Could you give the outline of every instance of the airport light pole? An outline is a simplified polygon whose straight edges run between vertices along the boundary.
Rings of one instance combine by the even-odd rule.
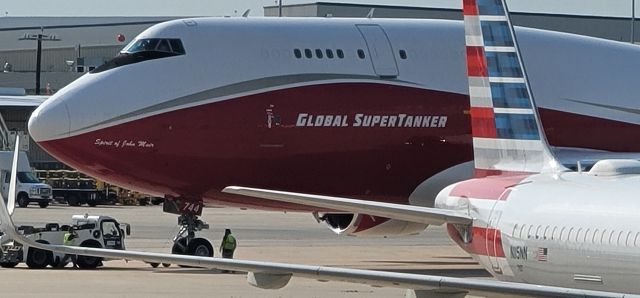
[[[633,0],[632,1],[632,5],[631,28],[631,36],[630,40],[633,45],[635,41],[635,2],[637,1]]]
[[[54,35],[44,35],[44,28],[41,28],[41,32],[38,34],[26,34],[18,40],[33,40],[37,41],[36,60],[36,74],[35,91],[36,95],[40,95],[41,77],[41,71],[42,49],[42,41],[59,41],[61,40]]]
[[[282,17],[282,0],[279,0],[279,17]]]

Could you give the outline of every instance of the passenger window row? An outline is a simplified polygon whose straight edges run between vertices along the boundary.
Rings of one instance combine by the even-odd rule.
[[[530,225],[520,225],[516,224],[512,232],[512,237],[523,239],[534,239],[544,241],[555,241],[579,244],[595,244],[625,247],[640,247],[640,232],[624,231],[618,231],[610,229],[585,228],[563,227],[554,226]]]
[[[304,57],[308,59],[316,58],[318,59],[322,59],[326,57],[328,59],[335,59],[333,58],[343,59],[345,58],[344,51],[340,49],[335,50],[335,56],[334,54],[334,50],[330,49],[323,50],[319,49],[311,50],[313,49],[294,49],[294,54],[295,58],[300,59]],[[362,59],[366,59],[366,52],[362,49],[358,49],[356,52],[358,58]],[[404,60],[408,59],[408,56],[406,50],[400,50],[399,53],[400,58]]]
[[[328,59],[332,59],[336,58],[340,59],[344,59],[345,57],[344,51],[341,49],[336,49],[335,51],[332,49],[325,49],[327,50],[317,49],[314,50],[310,49],[303,49],[305,50],[298,49],[294,49],[294,56],[298,59],[303,58],[303,51],[304,53],[304,57],[308,59],[316,58],[318,59],[322,59],[326,57]]]

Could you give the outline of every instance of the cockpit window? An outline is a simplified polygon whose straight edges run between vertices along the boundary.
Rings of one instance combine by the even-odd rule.
[[[173,52],[178,53],[184,54],[185,52],[181,41],[177,39],[171,39],[169,40],[168,40],[171,46]]]
[[[123,52],[133,53],[137,52],[148,51],[152,51],[156,50],[156,48],[160,40],[158,39],[140,39],[142,40],[137,40],[124,49]]]
[[[166,40],[160,40],[156,49],[157,51],[166,52],[170,52],[172,51],[168,41]]]
[[[130,64],[132,64],[150,60],[176,56],[185,54],[185,50],[180,39],[159,39],[153,38],[151,39],[139,39],[135,40],[128,45],[113,59],[91,71],[91,73],[99,73],[111,69]]]
[[[179,39],[139,39],[135,40],[127,46],[124,49],[121,53],[133,53],[149,51],[155,51],[172,53],[177,54],[184,54],[185,52],[182,43]]]

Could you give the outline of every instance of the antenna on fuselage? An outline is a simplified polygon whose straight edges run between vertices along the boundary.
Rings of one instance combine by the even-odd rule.
[[[375,10],[375,8],[371,8],[367,15],[366,14],[366,18],[370,18],[369,19],[373,18]]]
[[[242,15],[242,17],[247,18],[249,15],[251,11],[251,9],[247,9]]]

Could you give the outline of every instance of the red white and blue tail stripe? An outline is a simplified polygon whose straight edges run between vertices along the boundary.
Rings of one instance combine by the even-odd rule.
[[[506,5],[505,0],[463,0],[467,62],[471,111],[471,117],[476,176],[481,177],[493,175],[532,173],[537,173],[555,169],[557,165],[549,149],[539,120]]]

